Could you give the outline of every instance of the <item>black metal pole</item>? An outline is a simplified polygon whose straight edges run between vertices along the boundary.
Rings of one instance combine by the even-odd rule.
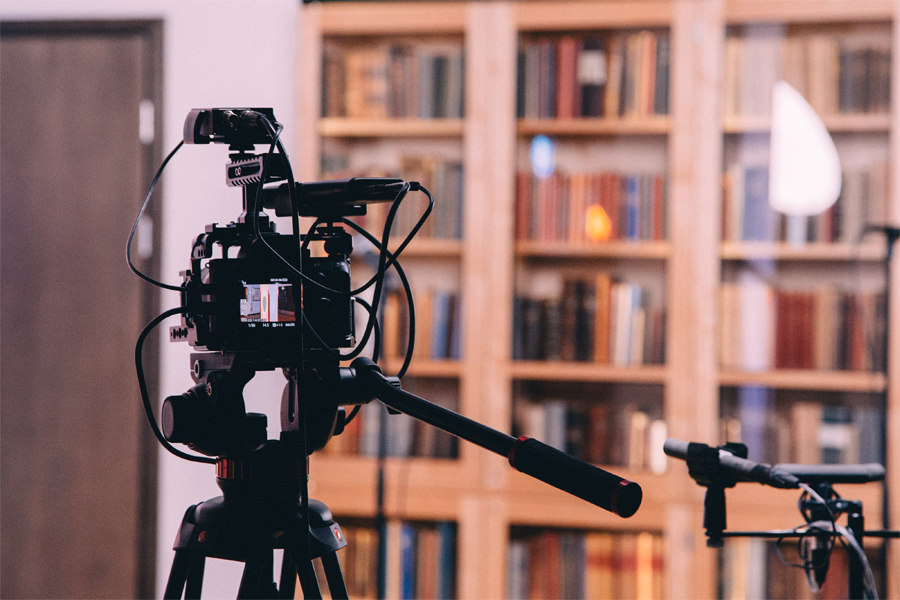
[[[862,600],[864,597],[865,586],[864,579],[864,568],[860,557],[855,553],[848,549],[848,588],[850,600]],[[862,514],[861,505],[857,505],[858,510],[851,511],[848,515],[848,528],[859,544],[863,549],[864,523],[864,518]]]
[[[642,491],[639,485],[577,459],[537,440],[523,437],[518,439],[404,391],[383,375],[378,366],[370,359],[360,356],[350,366],[356,373],[356,378],[373,395],[392,408],[507,458],[513,468],[625,518],[632,516],[641,505]]]

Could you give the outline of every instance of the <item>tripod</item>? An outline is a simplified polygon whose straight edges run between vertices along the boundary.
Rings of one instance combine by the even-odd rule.
[[[258,471],[273,465],[260,462],[244,463],[219,458],[216,465],[217,481],[225,494],[190,507],[182,520],[174,546],[175,554],[164,596],[167,600],[181,598],[183,591],[186,599],[200,598],[206,557],[245,562],[237,598],[293,598],[298,577],[305,598],[322,598],[321,592],[312,563],[312,559],[321,558],[329,590],[333,598],[348,598],[336,551],[348,544],[326,505],[311,499],[304,505],[296,495],[293,500],[283,495],[273,494],[270,485],[259,485],[259,479],[243,479],[249,475],[245,470]],[[273,553],[274,549],[284,549],[279,586],[273,580]],[[297,462],[293,480],[306,473]]]
[[[282,439],[265,441],[251,450],[236,448],[224,453],[233,458],[216,458],[217,483],[224,495],[190,507],[184,516],[174,547],[176,553],[164,597],[177,600],[186,589],[185,598],[200,598],[205,558],[222,558],[246,563],[237,598],[292,597],[296,572],[306,598],[322,598],[311,561],[321,557],[332,598],[348,598],[335,551],[347,545],[327,506],[301,494],[306,476],[306,463],[297,441],[301,420],[287,418],[297,412],[299,387],[298,372],[291,375],[282,401]],[[513,468],[625,518],[635,514],[641,502],[642,492],[638,485],[583,462],[532,438],[515,438],[401,390],[397,379],[385,377],[375,363],[363,357],[319,380],[309,371],[299,373],[305,388],[316,391],[310,397],[324,400],[316,405],[325,408],[321,414],[309,413],[311,424],[331,422],[333,429],[307,446],[312,451],[324,445],[332,431],[340,432],[343,411],[330,411],[325,400],[340,397],[359,404],[377,398],[390,407],[508,458]],[[250,372],[233,357],[207,354],[205,362],[196,359],[193,377],[198,381],[206,374],[207,386],[196,386],[184,397],[169,397],[163,407],[163,424],[167,440],[181,441],[181,422],[188,421],[192,402],[243,406],[241,392]],[[241,415],[242,427],[221,425],[216,431],[240,429],[247,440],[259,440],[260,424],[264,432],[265,416],[248,413]],[[264,574],[273,570],[273,549],[285,549],[280,587]],[[205,440],[213,447],[222,440]],[[216,415],[227,414],[228,410],[216,410]]]
[[[308,457],[344,429],[346,406],[366,404],[376,398],[395,411],[404,413],[503,456],[516,469],[627,519],[641,506],[641,486],[576,459],[534,439],[512,437],[403,391],[398,377],[385,377],[373,360],[359,356],[374,331],[375,357],[380,344],[377,317],[385,271],[393,265],[407,292],[410,318],[408,352],[401,375],[413,356],[414,312],[411,289],[396,259],[430,214],[435,198],[421,184],[393,178],[357,178],[307,183],[295,182],[280,137],[282,129],[270,108],[193,109],[185,121],[183,144],[225,143],[233,153],[226,170],[227,185],[243,187],[243,212],[237,221],[224,226],[212,224],[193,241],[190,270],[184,271],[181,287],[161,283],[135,269],[130,257],[131,240],[161,172],[180,145],[165,159],[150,187],[129,239],[126,255],[132,271],[151,283],[181,293],[182,304],[155,317],[137,338],[135,362],[145,412],[156,437],[169,452],[186,460],[216,465],[217,483],[224,494],[188,508],[179,530],[165,598],[200,598],[206,557],[245,562],[238,598],[293,597],[296,572],[306,598],[322,598],[311,561],[321,557],[332,597],[348,598],[335,552],[347,544],[326,505],[308,498]],[[144,340],[163,319],[180,313],[182,325],[170,328],[169,341],[185,341],[204,352],[191,355],[193,386],[182,395],[165,398],[159,427],[149,398],[141,360]],[[288,381],[282,398],[280,440],[267,440],[266,415],[246,413],[242,390],[258,370],[282,369]],[[351,225],[380,251],[377,274],[358,290],[352,290],[349,257],[354,243],[341,224]],[[430,199],[426,210],[395,253],[387,250],[391,226],[398,206],[409,191],[420,191]],[[367,203],[392,201],[381,242],[345,217],[365,215]],[[279,235],[263,208],[292,219],[293,235]],[[364,334],[356,345],[354,307],[358,303],[371,313]],[[279,587],[271,578],[274,549],[285,550]],[[299,217],[316,217],[306,236],[300,233]],[[250,154],[256,144],[271,144],[267,155]],[[372,305],[357,295],[374,284]],[[309,243],[321,241],[325,256],[312,254]],[[184,453],[171,443],[182,443],[198,454]],[[357,346],[349,355],[338,350]],[[278,188],[263,186],[283,180]],[[270,160],[278,149],[280,160]]]

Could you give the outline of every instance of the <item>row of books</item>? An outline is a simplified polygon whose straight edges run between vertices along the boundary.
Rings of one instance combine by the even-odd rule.
[[[849,573],[848,551],[839,543],[835,544],[830,556],[826,578],[819,593],[812,593],[804,571],[790,566],[804,563],[796,550],[798,545],[794,539],[780,543],[758,538],[728,538],[719,554],[719,597],[723,600],[749,600],[759,598],[774,600],[835,600],[847,597]],[[881,561],[877,559],[877,548],[871,548],[870,564],[877,567]]]
[[[464,115],[464,59],[461,42],[433,43],[379,43],[347,45],[326,41],[323,53],[322,116],[377,119],[384,118],[458,119]]]
[[[747,277],[735,282],[724,282],[720,289],[720,337],[721,363],[723,367],[755,371],[773,369],[807,369],[863,371],[884,371],[884,342],[886,315],[885,295],[880,292],[859,291],[855,292],[841,291],[831,286],[823,286],[813,291],[793,291],[777,289],[759,279]]]
[[[618,33],[599,32],[582,35],[566,35],[556,38],[522,39],[519,50],[517,111],[520,118],[615,118],[669,114],[669,100],[670,38],[668,32],[644,30]]]
[[[523,529],[515,528],[511,537],[508,556],[507,597],[513,600],[526,600],[530,598],[552,599],[580,599],[603,600],[618,598],[646,600],[664,597],[664,549],[662,536],[650,532],[624,533]]]
[[[808,393],[778,391],[759,386],[745,386],[738,388],[728,388],[723,394],[721,436],[724,441],[735,441],[747,444],[751,460],[769,463],[838,464],[883,463],[884,413],[876,400],[860,393],[843,398],[812,395]]]
[[[794,243],[820,242],[827,243],[841,242],[858,243],[866,226],[884,224],[887,219],[887,209],[889,202],[889,166],[887,161],[876,161],[866,167],[845,169],[842,173],[842,183],[840,195],[836,203],[825,212],[805,219],[806,226],[802,229],[800,239],[791,239],[784,215],[775,212],[769,205],[769,171],[767,166],[732,165],[723,175],[723,186],[722,236],[724,241],[788,241]]]
[[[665,359],[665,313],[663,308],[652,303],[649,292],[636,284],[614,280],[610,273],[602,272],[591,278],[572,278],[564,281],[561,297],[532,298],[519,295],[514,298],[513,315],[513,343],[512,356],[513,360],[571,361],[588,361],[619,366],[635,366],[645,364],[663,364]]]
[[[414,294],[416,326],[413,354],[414,358],[426,360],[460,360],[462,353],[463,308],[461,296],[454,291],[442,290],[416,290]],[[384,356],[390,358],[405,356],[409,334],[409,315],[405,291],[392,290],[384,297],[384,311],[382,320],[383,352]]]
[[[371,599],[378,598],[378,570],[379,542],[386,549],[385,580],[385,597],[407,600],[415,599],[448,600],[455,597],[456,551],[456,524],[451,522],[423,522],[389,521],[384,528],[385,539],[380,541],[378,530],[368,524],[341,526],[348,543],[338,554],[350,598]]]
[[[394,172],[385,172],[381,169],[366,172],[365,176],[399,177],[405,181],[416,181],[426,188],[434,197],[434,205],[431,213],[417,234],[416,238],[449,239],[463,239],[464,172],[462,162],[453,160],[447,160],[434,156],[421,156],[405,155],[400,157],[400,167]],[[410,192],[398,208],[392,227],[392,237],[406,237],[424,213],[428,199],[420,192]],[[354,217],[354,221],[364,227],[380,240],[384,225],[391,206],[390,202],[367,204],[367,215]],[[323,179],[337,179],[362,175],[350,169],[350,158],[345,154],[330,154],[323,157]]]
[[[380,445],[384,443],[384,456],[396,458],[423,457],[434,458],[456,458],[458,454],[458,442],[456,437],[444,431],[404,414],[389,414],[386,407],[379,402],[373,401],[363,406],[354,419],[347,424],[343,432],[330,440],[323,451],[327,455],[357,455],[369,457],[378,457],[381,450]],[[429,401],[452,410],[458,410],[458,400],[455,394],[449,394],[423,394]],[[404,390],[416,393],[415,387],[408,378],[404,378]],[[382,440],[382,426],[385,434]]]
[[[724,104],[726,116],[751,115],[768,115],[771,111],[771,96],[774,83],[780,79],[787,81],[807,99],[819,115],[843,113],[887,113],[890,108],[890,32],[872,34],[864,38],[834,33],[785,33],[783,28],[775,25],[750,26],[743,34],[728,36],[725,47],[725,83]]]
[[[667,180],[663,174],[626,174],[610,172],[586,173],[567,173],[557,172],[542,178],[527,172],[518,172],[516,182],[515,239],[574,244],[613,240],[646,241],[666,239],[666,212]],[[605,231],[599,231],[595,213],[601,207],[608,222]]]
[[[555,399],[535,402],[520,398],[515,401],[513,419],[515,435],[535,438],[578,459],[594,464],[626,467],[632,470],[665,473],[667,463],[663,448],[667,433],[666,423],[652,411],[627,402],[619,404],[600,401],[570,401]]]

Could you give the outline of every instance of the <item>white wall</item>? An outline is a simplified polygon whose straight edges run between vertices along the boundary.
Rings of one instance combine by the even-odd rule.
[[[164,21],[163,108],[165,120],[161,138],[165,154],[181,139],[184,119],[191,108],[235,106],[273,107],[278,120],[285,125],[284,142],[289,155],[298,132],[294,131],[295,66],[300,5],[299,0],[2,0],[0,16],[3,20],[44,19],[160,19]],[[240,191],[225,187],[224,175],[227,147],[215,146],[185,146],[170,163],[161,181],[164,194],[161,256],[162,280],[180,284],[178,272],[187,268],[191,242],[208,223],[233,221],[241,211]],[[212,467],[183,461],[160,449],[159,476],[159,523],[156,597],[162,595],[173,554],[171,547],[186,507],[220,494]],[[191,385],[187,344],[161,343],[161,392],[163,396],[184,393]],[[279,429],[278,412],[283,380],[279,374],[260,374],[246,387],[247,410],[269,413],[270,436]],[[236,597],[241,569],[241,564],[208,560],[203,595],[207,598]],[[163,309],[178,304],[175,292],[161,291]],[[134,198],[135,214],[143,198]],[[163,332],[178,320],[161,325]],[[128,234],[122,231],[123,244]]]

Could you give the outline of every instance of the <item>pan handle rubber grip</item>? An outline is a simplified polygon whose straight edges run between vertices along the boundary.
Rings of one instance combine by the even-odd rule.
[[[519,471],[625,518],[632,516],[638,509],[642,500],[642,490],[638,484],[624,479],[571,456],[533,438],[520,437],[513,444],[509,454],[509,463]]]

